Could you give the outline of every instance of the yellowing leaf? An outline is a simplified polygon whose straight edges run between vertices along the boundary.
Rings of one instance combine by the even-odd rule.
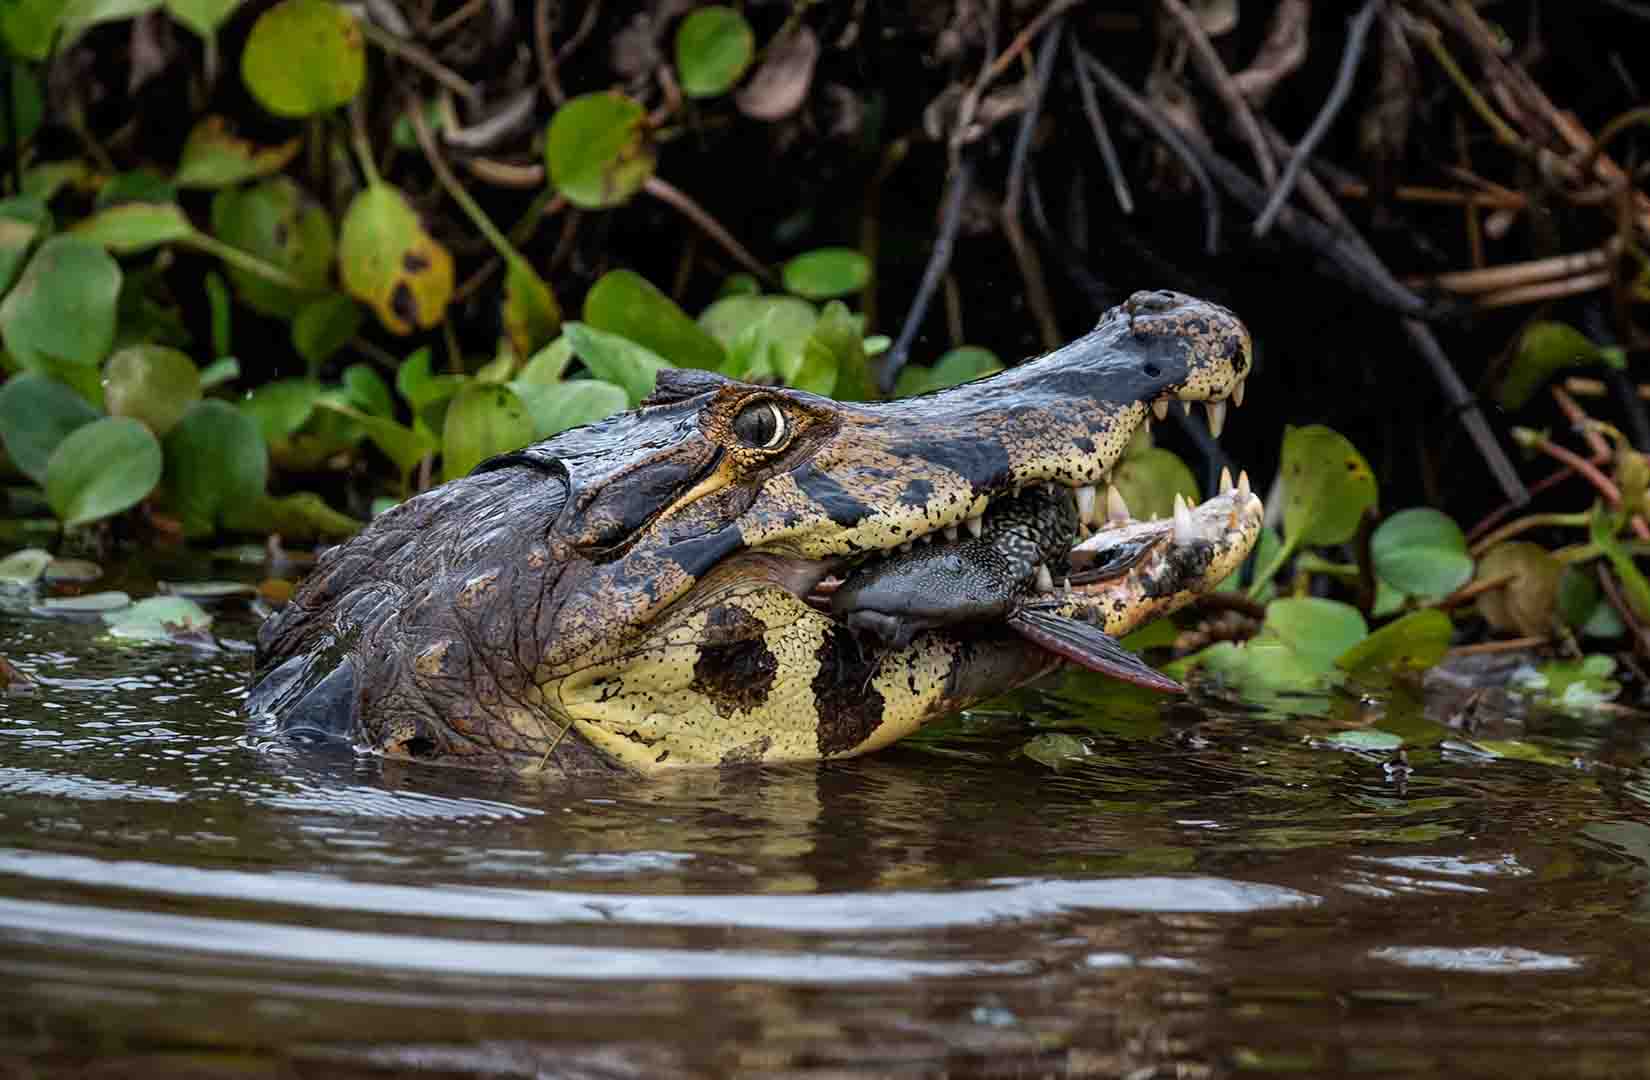
[[[339,241],[340,274],[346,290],[374,310],[387,330],[404,335],[440,324],[453,291],[453,263],[450,253],[425,230],[418,216],[398,189],[380,182],[357,195],[345,215]]]

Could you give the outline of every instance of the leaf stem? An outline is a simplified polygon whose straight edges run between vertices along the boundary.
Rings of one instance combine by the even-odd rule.
[[[420,104],[416,99],[408,98],[408,113],[421,148],[438,181],[444,190],[459,206],[503,259],[526,263],[526,259],[488,217],[458,181],[437,148]]]
[[[183,245],[213,256],[231,266],[259,276],[273,283],[299,291],[308,291],[307,285],[286,271],[249,253],[225,243],[212,236],[194,228],[189,235],[177,242]]]

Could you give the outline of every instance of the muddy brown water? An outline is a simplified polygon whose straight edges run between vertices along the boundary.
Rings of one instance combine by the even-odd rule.
[[[237,715],[255,627],[250,615],[219,618],[223,650],[113,645],[92,626],[0,614],[0,652],[40,683],[33,695],[0,697],[0,1077],[225,1076],[1085,1075],[1135,1078],[1264,1075],[1605,1077],[1650,1075],[1650,808],[1644,731],[1621,720],[1534,719],[1518,733],[1543,761],[1490,757],[1397,703],[1331,701],[1324,716],[1111,704],[1081,677],[978,711],[877,756],[827,765],[701,773],[601,785],[497,777],[283,745]],[[1381,755],[1330,749],[1318,735],[1381,709],[1411,743],[1408,775]],[[1080,737],[1089,753],[1055,771],[1019,753],[1029,737],[1057,730]]]

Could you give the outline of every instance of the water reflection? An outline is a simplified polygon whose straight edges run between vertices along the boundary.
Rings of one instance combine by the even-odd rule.
[[[1379,757],[1328,747],[1320,718],[1110,708],[1091,686],[1027,695],[873,759],[820,766],[680,774],[656,782],[556,783],[406,765],[274,744],[234,715],[244,673],[234,655],[107,647],[89,628],[10,620],[0,625],[7,657],[41,683],[33,697],[0,698],[0,1075],[80,1075],[91,1045],[105,1071],[137,1073],[371,1075],[419,1070],[451,1075],[979,1072],[1140,1076],[1258,1074],[1639,1075],[1649,1059],[1650,952],[1643,933],[1650,827],[1642,730],[1567,722],[1522,733],[1552,761],[1460,752],[1412,707],[1410,773],[1397,779]],[[1017,754],[1036,729],[1081,733],[1089,756],[1056,773]]]

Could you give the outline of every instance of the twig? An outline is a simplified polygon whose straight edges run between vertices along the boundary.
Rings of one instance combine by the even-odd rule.
[[[1623,625],[1631,629],[1634,639],[1635,647],[1647,657],[1650,657],[1650,629],[1636,616],[1626,598],[1622,594],[1608,566],[1602,560],[1595,569],[1602,590]]]
[[[555,55],[551,51],[549,11],[551,0],[536,0],[534,14],[534,49],[538,65],[540,83],[549,101],[557,108],[565,102],[566,95],[559,81]]]
[[[1160,0],[1161,7],[1179,24],[1191,47],[1191,55],[1200,72],[1226,106],[1239,132],[1248,143],[1265,184],[1270,187],[1278,183],[1277,169],[1252,110],[1203,30],[1196,15],[1180,0]]]
[[[1501,193],[1490,191],[1463,192],[1420,185],[1400,185],[1391,192],[1392,197],[1400,201],[1428,204],[1461,205],[1483,208],[1521,210],[1527,206],[1527,199],[1517,192]],[[1333,183],[1336,194],[1345,198],[1366,199],[1370,197],[1370,186],[1362,181],[1342,180]]]
[[[1001,226],[1014,254],[1026,287],[1027,302],[1037,322],[1044,348],[1051,351],[1059,346],[1061,339],[1058,325],[1035,248],[1027,240],[1020,220],[1019,209],[1023,196],[1028,153],[1053,65],[1060,47],[1063,23],[1056,19],[1051,21],[1033,71],[1031,98],[1022,113],[1013,149],[1001,214]]]
[[[428,163],[445,192],[462,210],[500,256],[506,260],[516,259],[525,262],[524,258],[509,240],[497,227],[464,188],[441,155],[418,100],[409,93],[407,112],[420,146]]]
[[[1254,223],[1253,232],[1256,237],[1263,237],[1271,228],[1279,209],[1286,200],[1300,173],[1343,106],[1349,94],[1366,44],[1368,33],[1381,4],[1381,0],[1367,0],[1351,20],[1346,46],[1336,78],[1326,101],[1286,164],[1281,177],[1273,189],[1267,203]]]
[[[480,103],[480,94],[477,88],[437,60],[434,56],[417,44],[400,39],[384,31],[369,21],[358,20],[358,24],[369,41],[388,52],[401,58],[423,71],[436,81],[462,97],[473,106]]]
[[[689,219],[739,263],[765,283],[772,284],[774,280],[772,273],[737,241],[729,231],[687,194],[656,175],[651,175],[642,183],[644,191],[675,209]]]
[[[1457,657],[1522,651],[1541,647],[1550,644],[1553,640],[1550,635],[1536,635],[1504,640],[1483,642],[1470,645],[1457,646],[1449,649],[1447,655]]]
[[[1472,270],[1441,273],[1422,279],[1421,283],[1461,294],[1489,293],[1518,286],[1588,273],[1607,266],[1609,256],[1604,247],[1590,251],[1551,257]]]
[[[970,130],[986,87],[1007,69],[1031,43],[1039,32],[1052,20],[1078,4],[1082,0],[1055,0],[1025,26],[1010,42],[1009,46],[982,69],[979,75],[960,101],[956,120],[949,141],[950,151],[955,169],[966,133]],[[994,49],[994,32],[986,50],[988,54]],[[994,28],[994,18],[990,25]]]
[[[884,394],[891,393],[898,375],[908,360],[908,352],[943,276],[948,268],[961,220],[961,212],[971,180],[972,166],[966,158],[960,158],[952,173],[935,244],[900,332],[883,361],[879,381]]]
[[[1403,328],[1427,361],[1440,385],[1451,408],[1457,411],[1461,422],[1509,501],[1519,507],[1529,502],[1528,490],[1491,430],[1478,404],[1459,377],[1429,326],[1415,318],[1404,318],[1402,322]]]
[[[1491,309],[1585,294],[1609,287],[1612,281],[1612,274],[1607,269],[1558,281],[1541,282],[1486,294],[1477,298],[1475,306],[1481,309]]]
[[[1079,53],[1074,49],[1071,66],[1079,88],[1081,103],[1112,185],[1115,197],[1123,215],[1133,215],[1134,201],[1116,151],[1098,104],[1092,78]]]
[[[555,52],[555,62],[558,66],[565,62],[581,45],[594,27],[601,10],[601,0],[589,0],[580,24],[571,37]]]
[[[1604,437],[1587,414],[1564,389],[1556,385],[1551,385],[1549,390],[1557,405],[1571,425],[1585,440],[1591,453],[1591,460],[1596,464],[1602,464],[1610,459],[1610,448]]]
[[[489,0],[469,0],[460,8],[428,28],[426,36],[430,38],[441,38],[472,17],[486,6]]]
[[[1515,572],[1469,583],[1450,594],[1424,606],[1447,611],[1463,605],[1475,599],[1481,594],[1505,587],[1517,577]]]
[[[1208,172],[1188,139],[1136,94],[1117,76],[1095,58],[1074,45],[1074,51],[1106,89],[1108,93],[1144,126],[1150,129],[1177,156],[1201,190],[1205,215],[1206,253],[1212,256],[1218,252],[1220,228],[1219,199]]]

